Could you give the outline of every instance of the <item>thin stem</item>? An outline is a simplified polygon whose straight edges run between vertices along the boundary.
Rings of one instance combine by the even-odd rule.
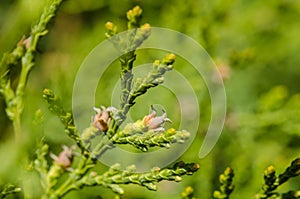
[[[121,110],[122,111],[118,112],[117,119],[117,123],[120,125],[125,119],[126,115],[128,112],[130,108],[128,105],[128,100],[132,87],[133,74],[132,73],[133,64],[136,58],[135,51],[130,51],[122,56],[120,59],[121,65],[121,75],[120,80],[121,78],[121,93],[122,91],[121,98]]]
[[[23,101],[25,89],[29,74],[35,63],[34,63],[36,48],[41,37],[48,33],[46,28],[50,20],[55,16],[57,11],[63,0],[53,0],[44,10],[40,18],[38,23],[32,28],[31,33],[29,37],[25,39],[24,38],[18,43],[16,48],[10,53],[4,55],[0,65],[1,73],[1,82],[0,93],[2,93],[5,99],[6,105],[7,106],[6,111],[9,119],[12,121],[15,135],[15,139],[18,143],[21,139],[21,116],[23,112]],[[17,65],[21,58],[21,67],[22,67],[18,84],[16,90],[14,91],[11,85],[9,78],[10,65]]]
[[[14,130],[15,140],[18,144],[21,140],[21,130],[22,132],[21,127],[21,113],[15,113],[15,117],[13,121],[12,119],[13,128]]]
[[[93,165],[92,159],[89,157],[90,158],[83,157],[79,163],[77,168],[71,174],[65,182],[52,193],[47,193],[47,195],[48,195],[55,198],[55,197],[59,198],[63,196],[69,192],[74,189],[74,183],[83,177],[89,170]]]
[[[116,117],[111,122],[108,131],[105,133],[108,135],[108,139],[102,139],[96,146],[91,153],[87,162],[82,162],[82,165],[76,169],[79,170],[86,168],[86,172],[90,169],[85,166],[90,161],[94,163],[98,159],[108,150],[112,148],[111,141],[114,140],[117,135],[116,133],[121,124],[123,123],[130,108],[134,104],[133,100],[139,95],[133,96],[135,97],[131,96],[133,75],[132,72],[133,63],[136,57],[133,50],[123,55],[120,59],[122,71],[121,72],[121,84],[122,88],[121,101],[121,110],[117,112]],[[71,185],[76,181],[80,180],[84,175],[76,175],[72,174],[74,175],[70,175],[66,182],[61,186],[60,186],[57,191],[59,197],[61,194],[65,194],[75,188]],[[169,55],[166,60],[163,60],[162,69],[153,72],[153,79],[157,78],[163,75],[167,70],[171,69],[170,65],[174,62],[175,56],[173,55]],[[150,82],[152,82],[152,77],[150,74]],[[148,87],[153,87],[152,84]],[[128,102],[132,99],[131,103]],[[155,74],[158,73],[158,75]]]
[[[16,92],[16,100],[15,100],[17,104],[16,105],[14,108],[14,116],[12,121],[15,135],[15,138],[16,142],[20,142],[21,140],[21,116],[23,112],[24,103],[23,101],[24,97],[25,89],[26,84],[30,70],[33,65],[33,63],[27,63],[27,62],[23,57],[22,62],[22,68],[18,85]]]

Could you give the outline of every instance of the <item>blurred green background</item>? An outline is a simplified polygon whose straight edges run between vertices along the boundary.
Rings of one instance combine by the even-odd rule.
[[[263,181],[263,170],[272,163],[279,172],[283,172],[293,159],[300,156],[300,36],[300,0],[255,0],[251,1],[241,0],[190,0],[186,1],[178,0],[169,1],[153,0],[85,0],[69,0],[64,3],[56,18],[49,27],[49,34],[41,40],[35,68],[30,75],[26,91],[25,107],[23,116],[24,146],[16,146],[13,141],[12,127],[5,115],[5,105],[0,95],[0,184],[7,182],[23,182],[35,189],[34,194],[38,196],[39,185],[37,179],[29,184],[23,181],[25,177],[36,179],[36,175],[25,171],[25,160],[19,157],[33,158],[37,143],[43,138],[50,146],[52,152],[58,153],[62,144],[72,145],[72,141],[64,134],[63,128],[56,117],[47,110],[47,105],[42,98],[42,89],[52,88],[62,99],[66,109],[71,110],[73,85],[76,73],[84,59],[95,46],[105,39],[105,21],[113,21],[121,31],[126,29],[125,12],[137,4],[143,8],[143,22],[152,26],[168,28],[179,31],[191,37],[202,45],[213,59],[223,75],[227,96],[227,116],[223,132],[217,144],[209,155],[202,159],[198,159],[198,153],[210,119],[210,97],[204,84],[194,70],[183,60],[179,58],[173,66],[188,78],[199,99],[199,107],[201,111],[200,127],[191,147],[180,159],[189,162],[196,162],[200,164],[200,168],[196,175],[185,177],[182,183],[161,183],[158,192],[151,192],[142,187],[126,185],[124,198],[180,198],[180,193],[188,185],[194,187],[196,198],[212,198],[212,191],[218,187],[218,176],[229,165],[235,170],[236,177],[234,178],[235,190],[232,195],[232,199],[243,198],[251,198],[260,188]],[[38,0],[0,0],[0,54],[12,50],[17,41],[25,34],[29,33],[32,23],[36,21],[47,1]],[[132,117],[137,119],[148,113],[150,103],[165,103],[169,118],[175,120],[174,125],[178,125],[175,98],[162,88],[151,90],[150,95],[138,101]],[[107,69],[97,89],[96,105],[109,105],[112,91],[119,76],[119,69],[116,63]],[[99,194],[104,198],[113,198],[111,191],[103,188],[88,188],[83,190],[70,193],[66,198],[96,198]],[[154,58],[161,59],[166,53],[154,52],[147,53],[137,52],[137,64],[148,62]],[[300,179],[295,178],[280,188],[282,192],[300,189]],[[35,115],[39,108],[42,113],[42,117]],[[98,169],[107,169],[104,165]]]

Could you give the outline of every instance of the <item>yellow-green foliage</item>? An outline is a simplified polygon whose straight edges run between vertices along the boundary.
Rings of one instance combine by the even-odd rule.
[[[300,28],[299,24],[300,12],[300,1],[296,0],[211,0],[164,1],[158,0],[131,1],[115,0],[73,0],[64,2],[55,20],[48,24],[49,31],[36,47],[35,66],[29,76],[24,96],[21,90],[22,103],[17,106],[24,108],[21,118],[21,144],[14,141],[14,126],[10,120],[14,115],[9,111],[8,118],[5,109],[15,104],[8,99],[14,99],[14,94],[7,91],[8,98],[0,96],[0,186],[9,182],[34,191],[23,192],[24,196],[35,198],[40,196],[43,188],[36,173],[32,172],[34,163],[29,161],[35,159],[34,151],[42,139],[48,143],[53,154],[59,154],[62,145],[70,146],[74,144],[64,131],[64,126],[59,123],[57,118],[47,110],[48,104],[41,98],[44,88],[51,88],[61,99],[61,104],[65,109],[65,118],[70,119],[68,114],[72,106],[72,91],[76,73],[85,57],[97,44],[105,39],[106,27],[110,28],[110,34],[114,34],[115,27],[105,23],[109,20],[113,20],[119,30],[126,30],[126,11],[138,4],[144,9],[143,20],[155,27],[163,27],[173,29],[189,35],[204,47],[216,63],[223,75],[227,97],[227,116],[222,134],[212,152],[203,159],[198,160],[198,152],[209,122],[211,113],[209,96],[204,83],[184,59],[177,57],[174,66],[181,74],[187,76],[199,99],[201,114],[200,127],[197,136],[189,149],[181,158],[186,161],[200,163],[200,169],[195,175],[187,177],[182,183],[177,184],[161,183],[162,188],[155,193],[129,185],[124,187],[125,193],[124,198],[179,198],[185,187],[191,186],[194,190],[192,198],[213,198],[213,190],[219,190],[219,175],[228,166],[234,169],[235,177],[233,181],[235,188],[230,199],[251,198],[259,191],[259,187],[263,184],[263,172],[267,165],[274,165],[277,171],[283,171],[292,160],[299,157],[300,141],[300,89],[299,85],[300,73],[299,67],[300,61]],[[20,54],[25,54],[26,42],[21,37],[28,38],[32,26],[39,23],[38,18],[46,6],[45,1],[12,0],[0,2],[0,56],[15,49],[17,41],[22,41],[22,49],[17,49],[15,59],[8,59],[14,62],[20,58]],[[142,118],[148,110],[144,106],[153,102],[167,101],[168,118],[172,118],[175,127],[179,122],[177,110],[172,101],[175,97],[159,91],[160,95],[155,94],[150,91],[148,97],[142,97],[136,101],[135,110],[143,108],[142,111],[133,111],[132,116],[135,121]],[[107,105],[111,102],[110,95],[120,75],[119,63],[115,62],[105,72],[98,86],[95,104]],[[113,194],[103,188],[91,187],[68,194],[65,198],[94,198],[100,195],[104,198],[114,198]],[[136,52],[138,57],[136,64],[151,62],[158,57],[163,57],[167,53],[148,50],[144,52]],[[290,180],[280,189],[280,193],[287,193],[286,197],[299,194],[299,177]],[[21,66],[19,62],[11,71],[9,78],[12,89],[16,89]],[[40,158],[47,156],[46,161],[52,161],[40,146]],[[97,169],[107,171],[106,167],[98,164]],[[185,49],[189,54],[194,53],[189,49]],[[1,79],[4,73],[1,65]],[[66,180],[68,174],[61,177]],[[296,192],[288,194],[291,189]],[[111,187],[117,191],[119,187]]]

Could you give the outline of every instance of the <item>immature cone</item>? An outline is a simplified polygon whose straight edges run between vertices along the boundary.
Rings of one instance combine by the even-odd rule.
[[[108,30],[113,30],[115,27],[113,23],[108,21],[105,25],[105,28]]]
[[[127,12],[127,19],[132,22],[137,22],[137,20],[141,17],[142,13],[142,9],[138,6],[135,6],[135,7]]]
[[[108,21],[105,25],[106,30],[107,28],[107,33],[105,34],[107,38],[109,38],[115,35],[116,33],[117,35],[117,26],[116,26],[111,22]]]
[[[194,195],[194,191],[192,187],[189,186],[185,188],[185,189],[181,194],[181,198],[184,199],[196,199],[192,196]]]
[[[174,62],[176,58],[175,54],[171,54],[173,53],[169,54],[162,60],[162,64],[166,65],[170,65],[171,66]]]
[[[151,26],[147,23],[143,25],[138,29],[137,30],[135,34],[134,39],[132,43],[131,48],[130,50],[134,50],[138,47],[150,36],[151,32]],[[136,28],[138,28],[138,27],[137,25]]]
[[[115,112],[116,109],[114,107],[110,107],[106,108],[102,106],[101,109],[95,108],[94,109],[97,113],[94,118],[92,123],[94,127],[95,127],[99,130],[103,132],[106,132],[108,129],[109,125],[111,121],[113,112]]]
[[[142,10],[139,6],[135,6],[135,7],[127,12],[128,26],[129,29],[136,28],[137,28],[141,25],[139,25],[142,15]]]
[[[63,147],[63,151],[58,155],[58,157],[53,154],[51,154],[51,156],[55,161],[56,164],[66,169],[70,168],[71,165],[73,161],[74,151],[73,153],[74,147],[75,146],[70,147],[70,148],[64,145],[61,147]]]
[[[151,31],[151,27],[150,24],[146,23],[147,24],[142,25],[140,28],[143,34],[144,38],[145,39],[149,37]]]
[[[267,167],[267,169],[265,169],[264,174],[265,176],[270,177],[268,176],[273,176],[275,174],[275,170],[274,166],[270,165],[272,166]]]
[[[148,114],[150,115],[145,116],[143,120],[144,124],[148,129],[148,130],[159,131],[164,131],[164,130],[163,126],[166,121],[171,122],[171,120],[170,119],[166,117],[166,113],[163,109],[163,114],[160,116],[156,116],[156,111],[151,105],[152,111],[152,113]]]

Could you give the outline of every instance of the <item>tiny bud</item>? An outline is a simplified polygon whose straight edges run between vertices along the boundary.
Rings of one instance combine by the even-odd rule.
[[[146,183],[142,185],[146,186],[149,190],[153,190],[156,191],[157,190],[157,186],[155,184],[151,183]]]
[[[53,159],[54,159],[56,164],[66,169],[70,168],[71,165],[73,161],[73,157],[74,153],[73,154],[74,146],[70,147],[70,148],[64,145],[61,147],[63,147],[63,151],[60,153],[58,157],[53,154],[50,154]]]
[[[225,175],[232,175],[233,173],[233,169],[229,167],[227,167],[224,172]]]
[[[170,135],[175,135],[176,134],[176,130],[173,128],[171,128],[167,130],[166,133],[167,135],[172,136]]]
[[[23,41],[23,45],[24,45],[26,49],[29,49],[32,41],[32,37],[31,36],[27,38]]]
[[[300,191],[295,191],[294,196],[295,197],[300,197]]]
[[[133,14],[139,16],[142,14],[142,10],[139,6],[135,6],[132,10]]]
[[[190,133],[187,131],[183,131],[183,136],[187,138],[190,137]]]
[[[169,54],[163,59],[162,63],[168,65],[170,65],[174,63],[176,56],[173,54]]]
[[[183,179],[179,176],[175,176],[174,181],[177,182],[181,181]]]
[[[173,65],[168,65],[167,68],[167,70],[172,70],[173,69]]]
[[[189,186],[184,190],[188,193],[193,193],[193,191],[194,191],[192,187]]]
[[[141,20],[142,10],[139,6],[134,7],[131,11],[130,9],[127,13],[126,12],[127,18],[129,21],[129,29],[134,28],[138,28],[139,26],[139,21]]]
[[[160,171],[161,169],[158,167],[154,167],[150,170],[154,173],[156,173]]]
[[[107,38],[108,38],[116,34],[117,32],[117,26],[116,26],[111,22],[107,22],[105,25],[106,30],[107,28],[107,33],[105,34]]]
[[[93,171],[90,173],[91,178],[92,177],[96,177],[97,176],[97,172]]]
[[[223,184],[224,183],[228,180],[227,179],[225,175],[223,174],[222,173],[219,177],[219,182]]]
[[[164,77],[158,77],[160,78],[156,78],[155,81],[154,79],[152,83],[157,84],[162,84],[164,81]]]
[[[270,166],[264,171],[264,175],[267,176],[269,176],[275,174],[275,167],[271,165],[272,166]]]
[[[112,30],[116,27],[115,26],[112,22],[108,22],[105,24],[105,28],[108,30]]]
[[[154,65],[159,65],[160,63],[160,61],[159,60],[155,60],[153,64]]]
[[[215,198],[221,198],[222,196],[221,192],[219,191],[214,191],[213,196]]]
[[[124,194],[124,190],[120,187],[117,185],[112,185],[109,187],[113,190],[112,191],[120,195],[123,195]]]
[[[175,60],[176,56],[173,54],[169,54],[167,57],[167,59],[171,60]]]
[[[132,11],[133,10],[129,10],[126,14],[128,20],[130,21],[134,21],[134,15]]]
[[[120,170],[121,169],[121,165],[117,163],[113,165],[110,167],[110,170]]]
[[[94,108],[94,110],[98,113],[94,116],[93,123],[92,121],[93,126],[97,128],[99,130],[103,132],[106,132],[108,129],[110,122],[112,118],[112,114],[114,113],[116,109],[114,107],[110,107],[106,108],[105,107],[101,107],[101,109],[97,108]]]
[[[131,172],[135,172],[136,170],[136,166],[135,165],[131,165],[127,167],[126,170]]]
[[[166,117],[166,114],[164,110],[163,111],[164,113],[160,116],[156,116],[156,111],[153,106],[151,106],[152,110],[152,113],[144,117],[143,122],[144,126],[148,128],[148,130],[159,131],[164,131],[164,129],[163,127],[165,122],[168,121],[172,121]],[[157,83],[158,84],[164,81],[162,77],[154,80],[153,83]]]
[[[145,33],[150,33],[151,29],[151,28],[150,24],[147,23],[141,26],[141,30]]]
[[[18,187],[19,188],[15,188],[14,191],[16,192],[20,192],[22,189]]]
[[[192,172],[196,172],[200,167],[199,164],[193,164],[191,168]]]

